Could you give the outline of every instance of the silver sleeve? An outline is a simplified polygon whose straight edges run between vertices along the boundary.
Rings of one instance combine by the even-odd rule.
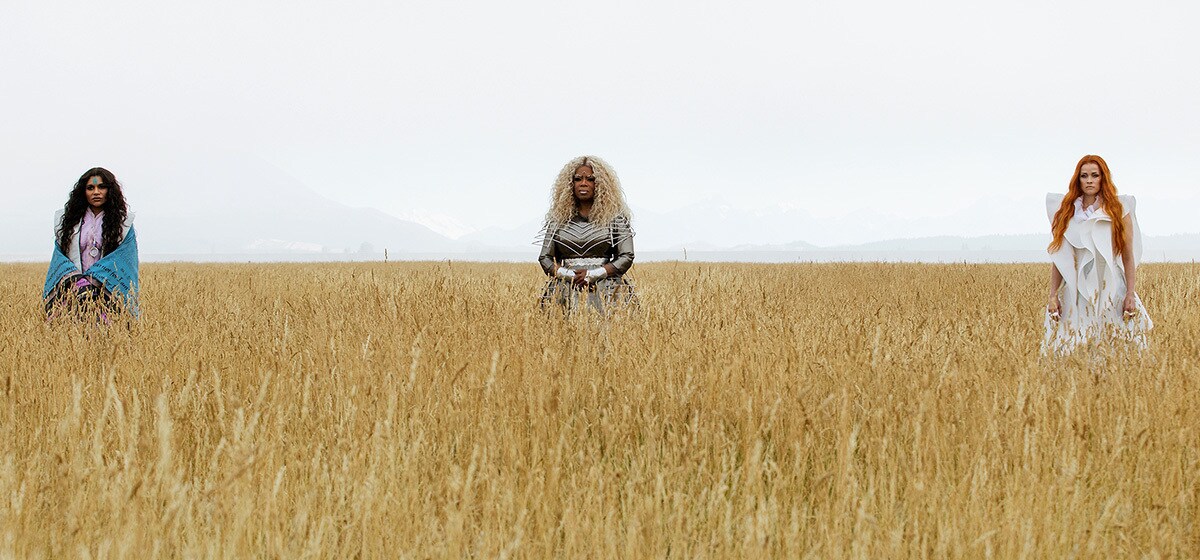
[[[544,272],[548,275],[554,274],[556,266],[557,256],[555,249],[554,236],[554,227],[548,224],[545,229],[541,249],[538,260]]]
[[[627,218],[619,217],[610,226],[613,239],[613,257],[611,263],[616,269],[618,275],[623,275],[631,268],[635,257],[633,238],[633,231]]]

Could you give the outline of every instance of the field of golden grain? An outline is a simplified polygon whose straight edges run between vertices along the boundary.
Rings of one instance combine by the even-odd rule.
[[[1198,557],[1200,541],[1200,265],[1146,265],[1139,270],[1139,290],[1156,323],[1148,354],[1100,353],[1051,360],[1038,357],[1046,265],[732,264],[660,263],[635,266],[642,309],[607,321],[539,312],[534,303],[543,281],[535,265],[439,263],[301,265],[143,265],[143,318],[129,328],[43,322],[39,299],[44,265],[0,265],[0,558],[270,557],[275,558],[603,558]]]

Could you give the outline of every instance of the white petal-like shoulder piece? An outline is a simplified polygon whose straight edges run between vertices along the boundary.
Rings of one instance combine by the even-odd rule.
[[[1048,221],[1049,220],[1052,224],[1054,216],[1060,206],[1065,194],[1061,193],[1055,193],[1051,192],[1046,194],[1046,208]]]
[[[1118,195],[1118,198],[1122,204],[1125,215],[1135,214],[1136,209],[1136,198],[1132,195]]]

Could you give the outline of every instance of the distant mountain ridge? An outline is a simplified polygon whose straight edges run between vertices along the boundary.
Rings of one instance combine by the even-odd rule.
[[[527,221],[515,227],[487,227],[477,230],[453,216],[425,210],[406,212],[402,218],[371,208],[355,208],[324,197],[285,172],[257,158],[233,154],[188,155],[188,159],[158,158],[124,176],[143,253],[165,255],[294,255],[298,258],[316,255],[403,253],[449,258],[466,253],[479,255],[536,253],[541,213],[531,212]],[[939,218],[913,217],[862,210],[839,216],[817,215],[791,204],[754,209],[740,208],[718,199],[704,199],[664,212],[634,207],[633,227],[639,253],[769,252],[790,253],[817,252],[1043,252],[1050,239],[1047,233],[1022,233],[969,236],[937,235],[937,231],[1022,229],[1036,232],[1046,218],[1028,211],[1033,204],[1025,200],[987,199]],[[42,213],[0,208],[7,238],[0,255],[49,256],[52,207]],[[1200,257],[1200,233],[1145,237],[1144,250],[1173,258]],[[846,239],[858,239],[862,242],[834,243]],[[144,185],[171,185],[152,190]]]
[[[987,251],[992,250],[1003,251],[1042,250],[1049,244],[1050,238],[1049,234],[1030,234],[987,235],[967,237],[961,236],[937,236],[890,239],[850,245],[838,245],[821,248],[832,250],[893,251]]]
[[[422,225],[392,216],[373,208],[354,208],[319,195],[297,179],[259,159],[233,154],[224,154],[202,158],[206,164],[162,158],[122,176],[131,210],[135,210],[140,252],[148,254],[174,254],[339,253],[397,251],[454,252],[460,245]],[[35,212],[5,215],[5,227],[15,231],[0,253],[41,255],[49,253],[53,208],[48,208],[43,216]],[[167,188],[137,188],[142,185],[171,185]],[[184,204],[187,212],[177,211]]]

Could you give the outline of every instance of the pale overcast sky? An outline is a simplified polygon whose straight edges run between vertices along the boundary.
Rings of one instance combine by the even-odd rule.
[[[583,152],[602,156],[617,168],[633,206],[659,212],[709,198],[748,208],[790,206],[816,215],[876,211],[930,219],[987,201],[1030,202],[1029,212],[1013,216],[1013,231],[1044,230],[1043,193],[1063,190],[1080,155],[1097,152],[1109,160],[1121,192],[1138,195],[1146,233],[1193,232],[1200,144],[1200,35],[1194,31],[1200,10],[1196,2],[885,2],[544,1],[474,2],[313,1],[105,2],[5,0],[0,16],[0,160],[5,170],[6,215],[52,213],[75,178],[91,165],[104,165],[127,179],[162,153],[195,166],[220,165],[201,156],[219,148],[262,158],[333,200],[399,214],[415,210],[450,215],[476,226],[516,226],[544,213],[550,182],[564,161]],[[138,184],[126,185],[135,207],[138,189],[172,189],[170,184]],[[945,234],[968,235],[1000,232],[972,231],[959,220]]]

